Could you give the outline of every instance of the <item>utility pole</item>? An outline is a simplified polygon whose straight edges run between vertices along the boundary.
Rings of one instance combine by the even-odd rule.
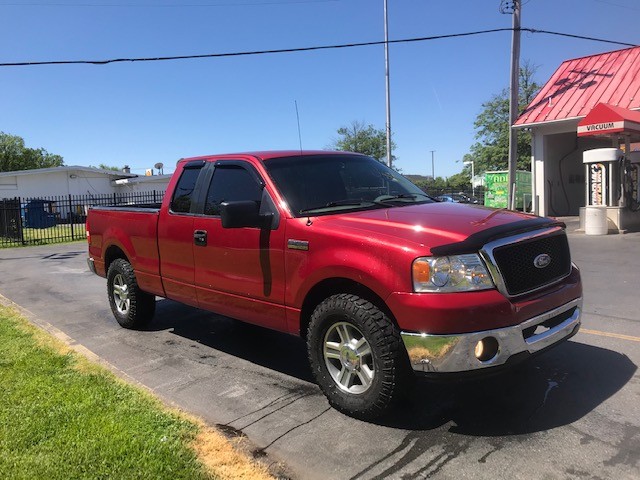
[[[511,61],[510,95],[509,116],[509,148],[508,171],[508,182],[509,186],[508,199],[508,207],[513,210],[516,206],[516,175],[517,159],[518,155],[517,150],[517,141],[518,131],[512,127],[518,117],[519,95],[519,68],[520,46],[521,6],[521,0],[513,0],[506,2],[503,0],[501,4],[501,11],[504,13],[509,13],[507,9],[512,8],[512,23],[513,27],[512,36]],[[511,3],[513,5],[504,5]]]
[[[431,151],[432,169],[432,179],[435,180],[434,165],[434,154],[435,150],[431,150],[430,153]]]
[[[391,169],[392,165],[391,138],[391,124],[390,101],[389,55],[388,34],[388,15],[387,4],[388,0],[384,0],[384,25],[385,69],[386,91],[386,140],[387,160],[387,164]]]

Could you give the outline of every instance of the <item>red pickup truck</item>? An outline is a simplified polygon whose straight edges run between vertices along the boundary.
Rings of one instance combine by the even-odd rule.
[[[180,160],[161,204],[92,208],[88,215],[89,267],[107,280],[108,298],[115,318],[124,328],[142,328],[154,315],[156,295],[265,327],[300,336],[307,341],[310,366],[319,385],[334,407],[353,416],[372,418],[387,410],[404,390],[412,372],[434,376],[496,370],[566,340],[579,330],[582,304],[580,273],[572,262],[563,223],[556,220],[478,206],[435,201],[402,176],[369,156],[342,152],[288,151],[207,156]]]

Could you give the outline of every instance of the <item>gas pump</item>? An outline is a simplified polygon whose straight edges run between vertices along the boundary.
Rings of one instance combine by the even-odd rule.
[[[640,186],[639,182],[640,174],[640,151],[634,151],[624,155],[621,160],[621,164],[623,195],[625,206],[632,211],[636,212],[640,210]]]
[[[583,152],[583,160],[586,170],[585,195],[586,199],[585,206],[580,208],[580,220],[586,234],[606,234],[611,230],[621,233],[628,231],[640,231],[640,152],[631,152],[631,143],[640,141],[640,111],[599,103],[578,123],[577,133],[578,137],[597,137],[610,140],[612,148],[600,148]]]
[[[624,156],[622,150],[615,148],[601,148],[583,152],[583,162],[586,168],[586,206],[591,207],[609,207],[618,206],[618,200],[620,196],[619,189],[619,173],[621,160]]]

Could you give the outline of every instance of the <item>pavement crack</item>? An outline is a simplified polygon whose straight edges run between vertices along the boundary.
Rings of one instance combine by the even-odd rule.
[[[533,412],[529,417],[528,420],[529,421],[545,407],[548,400],[550,394],[554,389],[559,388],[561,384],[565,381],[568,375],[567,373],[564,373],[557,381],[552,378],[556,375],[554,373],[551,378],[547,378],[547,388],[545,392],[541,403]]]
[[[306,421],[298,424],[289,429],[277,437],[264,447],[253,451],[254,457],[260,457],[266,455],[266,450],[278,441],[293,431],[301,427],[309,424],[323,415],[332,408],[328,407],[318,414],[312,417]]]
[[[270,407],[275,405],[280,402],[284,401],[284,397],[289,397],[288,401],[282,405],[241,427],[237,427],[243,430],[255,424],[286,407],[291,405],[299,400],[312,395],[307,393],[305,394],[299,395],[292,397],[290,396],[296,394],[288,394],[273,401],[263,407],[243,416],[231,421],[226,424],[229,425],[236,422],[241,419],[255,414]]]

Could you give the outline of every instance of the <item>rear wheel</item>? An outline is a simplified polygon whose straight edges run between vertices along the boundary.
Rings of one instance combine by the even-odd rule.
[[[133,269],[129,262],[123,259],[115,259],[108,268],[107,281],[108,298],[113,315],[121,326],[126,328],[135,329],[145,326],[153,318],[155,311],[155,296],[139,289]]]
[[[333,407],[347,414],[364,419],[377,417],[386,411],[400,396],[407,386],[408,368],[398,329],[387,315],[370,302],[355,295],[339,294],[328,298],[318,305],[312,315],[309,327],[308,342],[309,359],[317,382]]]

